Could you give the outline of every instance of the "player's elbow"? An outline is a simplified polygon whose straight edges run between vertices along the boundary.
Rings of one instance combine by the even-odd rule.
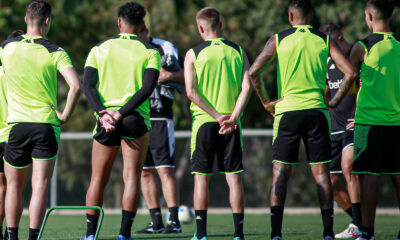
[[[348,75],[347,78],[352,81],[354,81],[357,77],[357,73],[354,68],[352,68],[347,75]]]
[[[75,84],[70,87],[70,91],[76,95],[79,95],[80,94],[82,89],[81,90],[81,86],[78,82],[78,84]]]
[[[186,90],[187,96],[190,101],[194,101],[193,100],[195,97],[195,90],[191,88],[187,89]]]

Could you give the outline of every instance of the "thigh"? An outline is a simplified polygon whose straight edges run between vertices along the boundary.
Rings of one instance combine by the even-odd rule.
[[[277,116],[275,116],[274,123],[273,156],[273,162],[277,162],[285,164],[298,164],[298,157],[300,141],[301,138],[299,130],[302,123],[302,111],[297,111],[295,112],[287,112]]]
[[[220,149],[218,149],[219,154],[218,158],[218,162],[219,168],[220,173],[228,174],[239,173],[244,171],[242,161],[243,146],[242,141],[241,131],[241,127],[240,127],[231,134],[226,136],[222,136],[222,143]]]
[[[141,172],[148,147],[149,138],[149,134],[146,133],[141,136],[137,138],[133,139],[126,139],[124,138],[121,142],[121,147],[123,159],[123,174],[125,180],[131,176],[135,176],[136,174]]]
[[[304,128],[302,130],[302,137],[306,148],[308,161],[312,165],[319,164],[323,164],[331,162],[331,146],[330,131],[329,114],[327,110],[308,110],[306,120],[304,124]]]
[[[217,152],[216,140],[219,139],[219,133],[218,135],[219,125],[217,122],[202,122],[196,119],[193,124],[192,137],[191,156],[192,174],[199,174],[208,175],[212,174],[213,168],[213,162]]]
[[[21,123],[13,125],[10,131],[7,143],[6,142],[5,148],[4,159],[5,163],[14,168],[22,169],[23,168],[27,168],[31,165],[32,161],[31,154],[33,145],[30,139],[32,132],[32,126],[28,124]]]
[[[119,147],[115,146],[107,146],[100,143],[96,140],[93,141],[92,150],[92,178],[99,179],[107,179],[110,175],[114,161],[119,149]]]

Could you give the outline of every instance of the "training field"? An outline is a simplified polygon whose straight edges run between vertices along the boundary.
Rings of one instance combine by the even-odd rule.
[[[320,215],[314,214],[304,214],[300,215],[285,215],[284,220],[284,239],[292,240],[299,239],[322,239],[322,223]],[[86,222],[84,216],[70,215],[51,215],[42,239],[78,239],[84,235],[86,230]],[[247,240],[256,239],[269,239],[270,223],[269,216],[262,214],[247,214],[245,218],[245,237]],[[208,219],[208,227],[209,239],[232,239],[233,229],[232,218],[230,214],[209,214]],[[400,219],[400,215],[377,215],[375,239],[394,239],[399,227]],[[119,231],[120,223],[121,219],[120,215],[106,215],[103,224],[100,234],[100,239],[115,240]],[[171,235],[156,234],[150,235],[133,235],[133,239],[190,239],[195,229],[195,223],[188,225],[183,225],[183,233]],[[348,225],[350,218],[344,214],[337,214],[335,217],[335,232],[342,231]],[[135,220],[133,231],[144,228],[149,221],[149,216],[145,215],[138,215]],[[28,217],[24,214],[20,227],[20,239],[27,239],[27,227]]]

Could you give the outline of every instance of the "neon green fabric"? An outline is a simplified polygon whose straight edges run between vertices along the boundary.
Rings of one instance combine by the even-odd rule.
[[[276,35],[277,68],[278,88],[278,96],[283,97],[283,101],[278,102],[275,107],[275,114],[277,115],[289,111],[322,108],[326,109],[327,107],[324,101],[323,93],[325,93],[326,89],[327,59],[329,55],[329,36],[324,39],[310,31],[312,27],[308,25],[298,25],[293,27],[295,31],[282,39],[279,39],[279,34]]]
[[[400,42],[393,37],[393,33],[373,33],[382,36],[382,40],[374,44],[369,50],[362,42],[360,42],[365,48],[366,57],[361,67],[361,73],[360,75],[362,83],[358,94],[355,118],[355,123],[375,125],[400,125]]]
[[[220,114],[230,114],[233,112],[236,102],[241,90],[242,75],[244,62],[242,49],[236,45],[238,47],[239,51],[234,48],[234,47],[227,45],[223,38],[207,39],[206,41],[209,45],[200,51],[197,56],[193,48],[190,50],[194,52],[195,59],[194,66],[197,83],[197,92],[206,102]],[[190,107],[193,118],[198,119],[198,118],[207,119],[207,121],[217,121],[196,104],[192,103]]]
[[[150,67],[159,71],[161,67],[161,58],[158,51],[133,34],[128,34],[122,33],[105,41],[92,48],[87,58],[85,67],[91,67],[98,70],[99,78],[99,83],[98,90],[101,102],[106,109],[118,110],[128,102],[136,92],[142,88],[144,71]],[[151,129],[150,124],[149,115],[150,111],[149,100],[145,100],[136,110],[145,120],[147,126]]]
[[[46,123],[60,125],[59,120],[50,106],[52,104],[57,108],[57,71],[62,71],[67,68],[72,66],[71,60],[66,52],[61,48],[42,37],[28,37],[23,35],[6,44],[3,43],[0,53],[1,59],[6,77],[7,85],[8,117],[6,122],[23,122]]]
[[[7,89],[5,77],[3,69],[4,68],[0,66],[0,143],[5,142],[6,142],[7,138],[8,130],[9,127],[7,123],[8,111],[8,106],[6,97]]]

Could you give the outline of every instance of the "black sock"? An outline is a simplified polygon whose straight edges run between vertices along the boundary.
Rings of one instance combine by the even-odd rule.
[[[281,237],[282,235],[281,228],[282,230],[282,224],[284,208],[283,206],[273,206],[270,208],[271,222],[271,229],[272,227],[271,235],[271,239],[275,237]]]
[[[0,227],[0,239],[2,239],[3,235],[3,231],[2,233],[3,229],[2,224]]]
[[[99,215],[93,215],[87,214],[87,228],[86,237],[90,236],[91,235],[95,235],[98,223]]]
[[[352,203],[352,211],[353,213],[352,218],[353,224],[360,228],[362,224],[361,209],[361,205],[358,201],[358,203]]]
[[[195,210],[196,219],[197,231],[197,238],[201,239],[202,238],[205,236],[207,236],[207,210]]]
[[[323,222],[324,230],[323,236],[325,237],[327,236],[334,237],[333,229],[333,225],[334,215],[333,209],[321,209],[322,218]]]
[[[370,238],[374,236],[374,227],[368,227],[362,226],[362,238],[369,240]]]
[[[178,211],[179,207],[171,207],[170,206],[169,211],[170,214],[169,221],[174,222],[179,226],[180,226],[180,224],[178,216]]]
[[[131,235],[131,228],[136,215],[136,212],[133,212],[122,210],[122,218],[120,231],[120,235],[123,235],[125,238],[129,238]]]
[[[343,211],[345,211],[351,218],[352,216],[352,207],[349,208]],[[353,221],[353,223],[354,223],[354,222]]]
[[[157,229],[164,227],[162,220],[162,216],[160,208],[152,208],[154,209],[149,209],[151,218],[152,220],[153,226],[156,230]]]
[[[7,240],[18,240],[18,227],[7,227]]]
[[[400,232],[399,230],[397,237],[397,239],[400,239]]]
[[[28,240],[37,240],[40,230],[41,229],[37,229],[29,228],[29,236]]]
[[[244,238],[243,228],[244,222],[244,213],[233,213],[234,227],[235,231],[234,233],[234,237],[237,237]]]

